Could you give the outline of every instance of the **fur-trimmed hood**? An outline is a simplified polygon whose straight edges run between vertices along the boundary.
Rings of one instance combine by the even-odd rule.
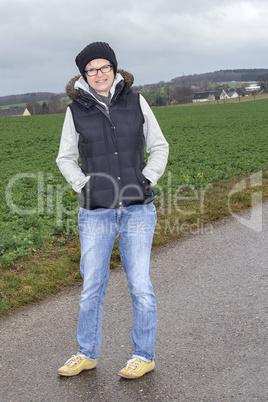
[[[75,88],[75,84],[81,77],[81,75],[78,75],[74,77],[66,84],[65,91],[68,97],[72,100],[76,97],[81,95],[80,94],[79,91]],[[127,83],[130,87],[133,85],[134,79],[133,75],[125,70],[119,69],[116,74],[120,74],[123,78],[126,84]]]

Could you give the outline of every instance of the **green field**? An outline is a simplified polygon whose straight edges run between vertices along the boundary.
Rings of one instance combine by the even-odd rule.
[[[234,176],[259,170],[268,167],[268,100],[263,101],[216,105],[201,105],[197,107],[171,107],[154,109],[155,113],[163,131],[170,145],[170,152],[168,168],[162,180],[163,183],[169,171],[173,173],[173,188],[186,183],[198,187],[210,183],[214,183]]]
[[[30,303],[44,299],[50,294],[81,281],[79,270],[80,249],[77,233],[77,214],[78,210],[77,195],[65,181],[58,170],[55,160],[57,156],[64,114],[25,117],[0,117],[0,157],[1,163],[0,178],[1,182],[0,193],[0,317]],[[230,208],[234,212],[251,206],[252,194],[250,187],[241,190],[229,199],[230,191],[240,182],[246,183],[251,176],[251,172],[260,172],[261,182],[254,188],[264,199],[268,197],[268,120],[267,116],[268,100],[261,101],[207,105],[154,108],[154,112],[170,145],[170,153],[168,165],[165,173],[155,188],[157,196],[155,202],[158,213],[158,220],[153,243],[154,247],[189,234],[204,233],[208,230],[213,230],[211,223],[217,219],[230,215]],[[120,260],[116,243],[112,254],[111,267],[115,267]]]
[[[1,199],[0,213],[1,221],[0,253],[2,266],[10,265],[18,256],[31,254],[48,242],[56,238],[58,242],[65,242],[58,235],[72,234],[77,232],[76,220],[77,212],[77,194],[68,186],[58,170],[55,160],[57,155],[64,114],[27,117],[6,117],[0,119],[1,165],[0,177],[1,181],[0,195]],[[170,193],[175,193],[180,188],[200,189],[211,183],[216,183],[235,176],[258,171],[268,167],[268,119],[267,115],[268,100],[261,101],[219,105],[207,105],[195,107],[175,107],[155,108],[154,112],[170,145],[170,154],[167,170],[155,189],[159,198]],[[161,201],[156,201],[157,206]]]
[[[210,83],[213,87],[225,85],[226,86],[234,88],[238,88],[242,86],[248,86],[252,84],[257,84],[257,83],[253,81],[249,82],[241,82],[233,81],[231,82],[224,82],[214,83]]]
[[[26,107],[26,103],[22,103],[20,104],[16,104],[8,105],[0,106],[0,109],[17,108],[20,107]]]

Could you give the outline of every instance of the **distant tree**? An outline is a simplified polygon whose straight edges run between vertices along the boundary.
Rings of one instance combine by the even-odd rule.
[[[150,106],[154,106],[155,104],[155,89],[151,87],[142,90],[141,93],[146,100]]]
[[[175,87],[172,93],[172,99],[176,101],[177,103],[182,104],[191,102],[192,96],[192,94],[190,88],[189,88],[184,85],[179,86]]]
[[[163,106],[165,105],[165,101],[164,94],[161,87],[159,87],[155,89],[154,106]]]
[[[201,90],[205,91],[209,89],[209,81],[205,79],[203,80],[201,80],[199,84],[201,89]]]
[[[71,101],[67,98],[61,98],[61,112],[64,113],[66,112],[67,107],[70,102]]]
[[[40,104],[35,101],[31,101],[33,102],[30,102],[26,104],[26,108],[28,109],[31,114],[32,115],[36,115],[40,114],[41,108],[42,108]]]
[[[46,102],[43,102],[41,108],[40,114],[48,114],[50,113],[49,110],[48,106]]]
[[[61,99],[60,95],[53,95],[48,102],[47,106],[48,104],[49,113],[57,113],[61,111]]]
[[[264,74],[258,77],[259,85],[260,85],[263,90],[264,88],[267,93],[268,89],[268,73]]]
[[[171,94],[172,90],[171,87],[164,85],[166,86],[160,86],[161,84],[160,82],[159,84],[144,88],[140,91],[141,93],[149,104],[151,106],[164,106],[170,104],[171,98]]]
[[[165,100],[166,105],[170,105],[172,98],[171,100],[172,94],[172,88],[169,84],[168,86],[165,86],[163,92],[164,92]]]

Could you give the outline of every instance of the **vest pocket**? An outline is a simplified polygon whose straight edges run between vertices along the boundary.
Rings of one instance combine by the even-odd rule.
[[[116,181],[109,175],[105,173],[100,172],[98,173],[90,173],[90,178],[86,185],[85,185],[83,189],[83,193],[85,201],[85,209],[108,208],[115,208],[116,206],[118,195],[119,190],[118,190]]]
[[[136,175],[139,181],[142,185],[142,186],[146,187],[151,185],[150,182],[143,174],[139,169],[136,169]]]
[[[142,187],[143,193],[145,197],[146,198],[154,196],[154,191],[152,186],[150,182],[143,174],[139,169],[136,169],[136,176],[138,180]]]

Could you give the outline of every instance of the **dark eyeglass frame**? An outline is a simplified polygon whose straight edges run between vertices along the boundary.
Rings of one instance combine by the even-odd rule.
[[[113,69],[113,65],[109,64],[109,65],[102,66],[101,68],[93,68],[89,70],[85,70],[85,72],[89,77],[94,76],[98,74],[98,71],[101,71],[103,74],[108,73]]]

